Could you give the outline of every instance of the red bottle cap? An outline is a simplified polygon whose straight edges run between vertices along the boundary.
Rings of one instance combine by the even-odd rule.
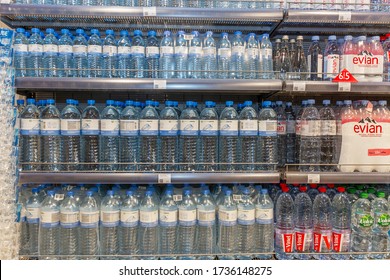
[[[345,187],[340,186],[340,187],[337,188],[337,191],[340,193],[344,193],[345,191]]]
[[[310,184],[310,188],[314,188],[313,189],[317,188],[317,184]]]
[[[334,189],[333,188],[336,186],[333,184],[328,184],[328,188]]]
[[[320,193],[325,193],[326,192],[326,188],[325,187],[322,187],[318,188],[318,189]]]
[[[306,192],[307,191],[307,187],[305,186],[300,186],[299,189],[300,192]]]
[[[283,188],[287,187],[287,184],[283,183],[280,183],[280,187]]]

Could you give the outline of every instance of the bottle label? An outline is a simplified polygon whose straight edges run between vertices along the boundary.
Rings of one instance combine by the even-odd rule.
[[[163,136],[178,136],[179,122],[178,120],[160,120],[160,135]]]
[[[345,244],[350,244],[350,231],[348,230],[343,230],[345,231],[336,232],[332,232],[332,239],[333,251],[336,252],[348,252],[349,249],[347,245],[346,247],[342,246]]]
[[[189,136],[197,136],[199,133],[199,120],[180,120],[180,135]]]
[[[238,216],[237,210],[219,210],[218,215],[218,217],[220,225],[227,226],[233,226],[237,224],[237,220]]]
[[[145,54],[145,47],[141,46],[132,46],[131,49],[131,54],[136,55],[140,55],[144,56]]]
[[[294,234],[292,233],[285,233],[281,235],[282,243],[282,247],[284,252],[287,253],[292,253],[294,244],[294,240],[293,238]]]
[[[325,251],[326,252],[331,250],[331,231],[324,231],[320,232],[314,232],[313,235],[313,248],[315,252],[321,252]]]
[[[160,49],[160,54],[163,56],[172,56],[174,53],[174,48],[171,46],[161,46]]]
[[[216,48],[214,47],[206,47],[208,48],[203,48],[203,56],[210,56],[215,57],[216,55]]]
[[[138,136],[139,134],[139,121],[137,120],[120,120],[120,134],[123,136]]]
[[[116,210],[112,211],[101,211],[101,222],[102,226],[107,227],[115,227],[119,225],[120,218],[120,214],[119,210]]]
[[[29,44],[28,47],[28,51],[32,53],[42,53],[43,51],[43,46],[40,44]]]
[[[203,136],[218,136],[218,120],[200,120],[200,135]]]
[[[15,52],[28,52],[28,45],[26,44],[15,44],[14,47]]]
[[[280,135],[286,135],[287,133],[287,122],[285,121],[277,121],[277,134]]]
[[[99,211],[89,212],[81,212],[80,210],[80,226],[83,228],[94,228],[98,227],[99,219]]]
[[[87,51],[87,46],[83,45],[74,45],[73,48],[73,53],[76,54],[85,54]]]
[[[56,193],[54,197],[54,200],[59,201],[60,201],[64,200],[65,196],[65,194],[63,193]]]
[[[42,227],[49,228],[58,226],[60,221],[60,216],[59,211],[43,211],[41,210],[40,220]]]
[[[78,119],[61,119],[61,135],[69,136],[80,135],[80,120]]]
[[[342,122],[341,120],[337,120],[336,123],[337,128],[336,131],[337,131],[337,135],[340,135],[341,137],[342,133]]]
[[[20,121],[20,131],[21,135],[39,135],[40,133],[40,124],[39,119],[26,119],[22,118]]]
[[[259,136],[277,136],[277,121],[275,120],[259,120],[258,124],[259,130]]]
[[[71,54],[73,51],[73,47],[70,45],[59,45],[58,48],[59,53],[62,54]]]
[[[232,49],[232,55],[244,55],[245,53],[245,46],[233,46]]]
[[[259,56],[259,50],[256,48],[250,48],[246,49],[246,52],[245,52],[247,59],[257,57]]]
[[[245,136],[257,136],[258,134],[258,121],[256,120],[241,120],[239,121],[240,127],[240,135]]]
[[[158,136],[159,132],[159,120],[147,119],[141,119],[140,122],[140,135],[145,136]]]
[[[138,226],[139,220],[139,211],[137,210],[121,210],[120,215],[121,226],[126,227],[134,227]]]
[[[323,58],[322,54],[318,54],[317,63],[317,70],[316,70],[318,74],[317,75],[318,78],[321,79],[322,79],[323,63]]]
[[[197,212],[196,209],[190,210],[179,209],[179,224],[183,226],[191,226],[196,225]]]
[[[375,218],[376,216],[376,219],[375,224],[376,224],[381,227],[383,227],[385,228],[390,226],[390,215],[386,213],[376,213]]]
[[[211,226],[215,224],[215,210],[199,210],[198,208],[197,213],[198,224],[201,226]]]
[[[320,136],[321,126],[321,121],[317,120],[301,120],[300,123],[300,135],[303,136],[307,136],[311,137]]]
[[[229,58],[230,60],[232,53],[230,48],[221,48],[219,49],[218,50],[218,55],[222,58]]]
[[[82,134],[85,135],[99,135],[100,131],[100,123],[98,119],[83,119],[81,120]]]
[[[261,224],[271,224],[274,222],[273,209],[266,209],[258,207],[256,207],[256,223]]]
[[[188,54],[188,50],[187,46],[176,46],[174,50],[175,50],[175,55],[187,56]]]
[[[97,54],[101,54],[102,52],[102,46],[98,45],[88,45],[88,49],[87,47],[88,53]]]
[[[159,213],[160,225],[166,227],[170,227],[175,226],[177,225],[178,215],[178,211],[176,210],[164,210],[160,209]]]
[[[158,226],[158,210],[148,211],[142,211],[141,209],[140,214],[140,221],[141,227],[154,227]]]
[[[58,45],[52,44],[45,44],[44,46],[43,44],[43,49],[45,53],[57,53],[58,51]]]
[[[220,123],[220,135],[223,136],[238,136],[239,129],[238,128],[238,120],[221,120]]]
[[[160,53],[159,47],[155,46],[148,46],[150,47],[146,47],[146,56],[149,57],[158,57]]]
[[[295,134],[296,130],[296,122],[293,120],[288,120],[286,124],[287,135],[288,134]]]
[[[201,56],[203,55],[203,51],[202,47],[198,46],[193,46],[189,48],[189,54],[192,55]]]
[[[132,53],[131,48],[130,46],[118,46],[118,54],[123,55],[130,55]]]
[[[26,214],[27,222],[30,223],[36,224],[39,223],[40,209],[41,208],[37,208],[27,207],[26,210],[27,211]]]
[[[301,135],[301,122],[300,120],[296,120],[296,125],[295,127],[296,135]]]
[[[255,209],[250,209],[246,210],[242,209],[238,209],[238,224],[243,225],[251,225],[255,223]]]
[[[242,196],[238,194],[233,194],[233,200],[237,205],[241,200]]]
[[[106,136],[118,136],[119,134],[119,120],[107,119],[101,119],[101,135]]]
[[[103,47],[103,54],[111,56],[113,56],[117,54],[117,46],[106,45],[104,46]]]
[[[41,135],[60,135],[60,119],[41,119],[41,123],[40,127]]]
[[[66,228],[74,228],[78,226],[79,224],[79,212],[77,211],[73,211],[71,212],[61,212],[60,215],[60,221],[61,227]]]
[[[260,55],[261,57],[272,58],[272,49],[270,48],[263,48],[261,49],[260,50]]]
[[[339,74],[340,70],[340,56],[337,54],[330,54],[324,57],[324,78],[326,79],[330,78],[334,78]]]
[[[371,215],[367,214],[357,214],[357,220],[359,224],[359,226],[365,228],[369,228],[373,226],[374,222],[373,216],[372,218]]]
[[[335,136],[337,133],[337,128],[336,121],[334,120],[322,120],[321,123],[321,135],[323,136],[327,135],[331,136]]]

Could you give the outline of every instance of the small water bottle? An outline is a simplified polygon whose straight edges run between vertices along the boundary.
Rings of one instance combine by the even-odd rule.
[[[106,30],[106,36],[103,42],[102,59],[102,71],[103,77],[107,78],[111,78],[116,77],[116,70],[117,50],[117,46],[115,38],[115,35],[113,30]]]
[[[271,259],[273,254],[264,254],[266,253],[270,253],[274,251],[274,205],[271,199],[268,194],[268,190],[262,188],[255,203],[256,211],[256,223],[255,236],[257,236],[255,243],[255,257],[261,259]]]
[[[79,218],[79,205],[76,200],[75,195],[73,191],[68,191],[66,198],[62,202],[60,206],[60,241],[60,252],[63,259],[68,259],[72,260],[76,259],[79,254],[79,225],[80,227]]]
[[[153,197],[153,191],[149,190],[145,191],[145,196],[140,205],[140,220],[139,235],[140,253],[143,259],[156,259],[155,255],[159,254],[158,253],[158,240],[159,236],[158,213],[158,203]]]
[[[43,77],[43,60],[42,62],[43,56],[43,41],[40,35],[40,30],[37,28],[32,28],[31,31],[32,34],[28,40],[28,48],[29,58],[27,62],[28,69],[26,74],[30,77]]]
[[[189,50],[188,67],[188,78],[196,79],[200,79],[202,76],[201,72],[202,66],[203,49],[202,45],[202,41],[199,36],[199,32],[198,31],[194,31],[191,33],[193,37],[190,42]]]
[[[308,65],[308,71],[310,74],[310,80],[322,80],[323,63],[323,59],[322,50],[319,44],[319,36],[313,36],[312,38],[312,42],[309,48],[308,53],[307,61]]]
[[[121,170],[136,170],[136,164],[139,160],[139,153],[138,149],[139,139],[139,112],[135,109],[133,101],[126,101],[125,108],[120,115],[120,150],[121,148],[120,157],[120,161],[122,164],[120,167]]]
[[[324,187],[320,187],[319,190],[320,194],[316,196],[316,197],[313,203],[313,224],[314,228],[313,233],[313,250],[316,254],[313,255],[314,258],[324,260],[330,259],[331,255],[327,254],[319,254],[322,253],[330,253],[332,249],[331,244],[332,229],[331,218],[332,213],[331,206],[331,201],[326,193],[326,189]]]
[[[167,187],[161,199],[159,210],[159,214],[160,236],[159,240],[160,244],[160,254],[162,255],[161,259],[168,260],[175,259],[175,256],[177,248],[177,235],[178,213],[178,207],[175,202],[173,198],[173,189]]]
[[[217,62],[217,53],[215,40],[214,40],[212,31],[206,31],[206,36],[203,42],[203,48],[202,69],[202,75],[204,79],[212,79],[216,78]]]
[[[276,169],[277,159],[277,145],[278,141],[277,136],[277,115],[275,111],[271,108],[271,101],[263,101],[263,108],[260,110],[258,118],[259,122],[258,125],[259,129],[258,146],[258,162],[261,164],[258,169],[265,170],[272,170]]]
[[[59,38],[58,43],[58,57],[57,64],[58,72],[57,70],[58,76],[59,77],[73,77],[73,67],[74,69],[73,62],[73,42],[70,36],[71,34],[69,30],[67,29],[63,29],[61,30],[62,36]]]
[[[14,60],[14,65],[16,70],[15,75],[16,73],[16,77],[26,77],[27,75],[28,52],[29,41],[25,35],[25,29],[21,28],[17,28],[13,46],[14,48],[15,55]]]
[[[171,36],[171,32],[169,31],[164,31],[164,35],[160,43],[160,55],[159,68],[160,72],[159,77],[163,79],[170,79],[175,77],[175,71],[174,73],[175,68],[174,55],[174,42]]]
[[[131,190],[126,192],[126,196],[122,203],[120,207],[120,226],[119,249],[120,255],[126,256],[126,259],[136,259],[131,255],[137,255],[139,251],[139,238],[138,234],[139,220],[139,201],[135,193]]]
[[[145,77],[149,78],[153,78],[155,79],[159,77],[159,70],[160,50],[159,45],[160,45],[159,41],[156,36],[156,32],[152,30],[148,32],[148,37],[146,41],[146,70]]]
[[[88,63],[87,76],[91,78],[98,77],[102,77],[102,40],[100,39],[100,35],[99,30],[95,29],[91,29],[91,35],[88,41],[88,46],[87,51]]]
[[[47,33],[43,41],[43,64],[44,72],[43,70],[44,77],[57,77],[57,70],[58,48],[58,42],[54,34],[54,29],[48,28],[50,29],[46,29],[46,33]]]
[[[259,68],[259,78],[266,79],[272,79],[274,76],[273,71],[273,67],[272,44],[269,38],[269,34],[263,34],[260,44],[260,48],[259,61],[260,59]]]
[[[246,43],[242,37],[242,32],[240,31],[236,31],[233,38],[231,42],[232,46],[232,54],[230,68],[231,66],[230,73],[230,78],[233,79],[244,79],[245,57]]]
[[[228,79],[230,75],[229,73],[230,69],[231,54],[231,42],[229,41],[229,37],[228,33],[221,33],[221,40],[219,41],[218,48],[217,66],[218,68],[218,77],[221,79]]]
[[[188,50],[188,46],[187,41],[185,38],[185,32],[183,31],[178,31],[177,36],[175,43],[174,53],[175,63],[175,77],[180,79],[184,79],[187,78],[187,72]]]
[[[245,78],[248,79],[257,79],[259,75],[258,76],[259,68],[259,48],[258,43],[256,39],[256,35],[253,33],[249,33],[248,36],[245,52]]]
[[[389,245],[388,242],[388,233],[390,230],[390,221],[389,206],[388,202],[385,198],[385,192],[378,192],[376,199],[372,201],[372,209],[374,216],[374,222],[372,230],[372,245],[371,252],[388,252],[387,250]],[[388,256],[385,254],[375,254],[375,253],[368,256],[372,259],[384,259]]]
[[[120,31],[120,38],[118,41],[118,59],[117,63],[118,77],[123,78],[129,78],[131,77],[130,72],[131,74],[130,68],[131,70],[131,46],[132,46],[128,31],[125,30],[121,30],[123,31]]]
[[[142,39],[143,33],[139,30],[135,30],[134,32],[134,36],[132,40],[131,53],[131,64],[130,62],[131,76],[133,78],[144,78],[145,56],[145,42],[143,38]]]
[[[95,100],[88,100],[87,102],[88,106],[84,110],[81,117],[81,159],[83,163],[82,168],[84,170],[98,170],[98,166],[100,153],[100,114],[98,110],[95,105]]]

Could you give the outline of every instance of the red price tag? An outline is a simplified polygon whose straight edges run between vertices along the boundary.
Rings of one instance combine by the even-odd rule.
[[[354,83],[358,82],[355,78],[348,70],[344,69],[331,81],[334,82],[343,82]]]

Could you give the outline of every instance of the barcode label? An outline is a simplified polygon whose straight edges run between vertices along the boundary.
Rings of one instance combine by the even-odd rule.
[[[314,183],[312,184],[320,183],[320,174],[308,174],[308,183]]]
[[[173,195],[173,200],[176,202],[182,201],[182,195]]]
[[[342,82],[344,83],[338,83],[338,91],[341,92],[350,92],[351,90],[351,83],[346,83]]]
[[[63,194],[55,194],[54,199],[54,200],[59,201],[65,200],[64,199],[65,195]]]
[[[157,11],[156,7],[144,7],[143,10],[143,16],[156,16],[157,12]]]
[[[346,21],[350,22],[351,20],[352,13],[349,11],[340,11],[339,14],[339,21]]]
[[[163,184],[170,184],[171,182],[171,174],[159,174],[158,177],[158,183]]]
[[[154,87],[152,88],[157,89],[166,89],[166,80],[154,80]]]
[[[306,83],[304,82],[293,82],[293,91],[305,91],[306,89]]]
[[[194,37],[194,35],[190,34],[185,34],[184,37],[185,40],[189,41],[193,39]]]
[[[233,194],[233,199],[235,202],[239,202],[241,199],[241,195]]]

